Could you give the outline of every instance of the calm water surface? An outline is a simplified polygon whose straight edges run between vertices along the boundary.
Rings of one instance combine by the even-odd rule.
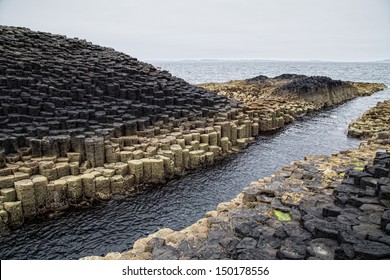
[[[74,259],[89,255],[101,255],[113,251],[124,251],[130,249],[135,240],[164,227],[169,227],[176,230],[185,227],[202,218],[205,212],[214,209],[218,203],[232,199],[247,185],[252,181],[271,174],[277,169],[295,160],[301,159],[307,154],[329,154],[336,151],[357,147],[360,141],[346,137],[349,122],[380,101],[390,98],[390,90],[388,89],[368,97],[362,97],[328,110],[306,116],[273,135],[260,137],[246,149],[219,162],[216,166],[199,170],[179,179],[173,180],[166,184],[145,191],[135,196],[115,199],[92,208],[77,212],[73,212],[49,221],[30,223],[8,235],[0,237],[0,259]],[[284,73],[298,73],[312,75],[324,75],[339,79],[390,83],[390,64],[321,63],[243,62],[171,63],[154,63],[193,83],[247,78],[257,75],[275,76]]]

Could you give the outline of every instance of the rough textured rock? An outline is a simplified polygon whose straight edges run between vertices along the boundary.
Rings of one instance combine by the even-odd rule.
[[[151,124],[172,118],[189,117],[206,117],[222,113],[228,114],[235,104],[224,97],[190,85],[184,81],[171,75],[165,71],[160,71],[149,64],[143,63],[125,54],[81,40],[67,38],[63,36],[40,32],[34,32],[28,29],[0,26],[1,54],[0,83],[1,97],[0,123],[2,129],[1,144],[6,154],[15,153],[27,155],[33,152],[35,156],[45,155],[66,157],[68,152],[76,148],[78,139],[71,139],[74,135],[101,136],[111,135],[117,137],[134,134],[138,131],[146,131]],[[100,167],[104,158],[96,156],[102,151],[97,142],[93,147],[96,164]],[[0,165],[4,157],[3,152],[0,152]],[[30,140],[35,143],[29,146]]]
[[[292,91],[287,102],[285,92],[258,101],[258,89],[269,84],[274,89],[290,83],[298,83],[297,87],[303,87],[306,80],[312,93],[307,96],[327,99],[329,94],[322,89],[332,86],[333,102],[322,105],[332,105],[360,94],[348,83],[331,81],[325,78],[306,79],[300,76],[284,75],[271,79],[258,77],[242,86],[247,107],[243,102],[194,86],[168,73],[115,50],[94,45],[86,41],[20,28],[0,26],[0,177],[1,203],[20,201],[24,218],[29,219],[51,211],[63,211],[71,207],[90,205],[96,200],[105,200],[117,195],[130,195],[149,185],[163,183],[167,179],[183,174],[186,170],[212,164],[222,157],[246,147],[259,133],[276,129],[293,120],[300,115],[321,107],[302,99]],[[282,211],[299,203],[301,197],[290,192],[277,201],[266,192],[260,195],[261,199]],[[378,178],[385,170],[380,166],[374,166],[372,171]],[[7,219],[3,212],[2,221],[4,225],[14,227],[20,223],[8,224],[13,219]],[[387,201],[387,190],[382,186],[380,200]],[[246,92],[246,85],[253,87],[254,93]],[[212,256],[224,258],[214,250]],[[253,256],[253,250],[242,256]],[[376,183],[367,181],[368,186]],[[355,203],[369,203],[360,200]]]
[[[236,101],[192,85],[166,72],[112,49],[94,45],[86,41],[22,28],[0,26],[0,189],[5,189],[3,202],[18,200],[22,202],[25,218],[31,218],[52,210],[59,211],[72,206],[85,205],[95,199],[108,199],[115,195],[124,195],[136,192],[142,185],[161,183],[166,179],[183,174],[184,170],[214,163],[217,159],[238,149],[233,143],[238,138],[247,143],[253,139],[249,130],[240,134],[233,128],[242,122],[246,122],[246,128],[256,127],[255,119],[245,113],[245,106]],[[11,194],[16,193],[16,200]]]
[[[343,102],[359,96],[368,95],[387,87],[383,84],[362,83],[352,82],[346,82],[318,76],[309,77],[304,75],[288,74],[284,74],[273,78],[269,78],[261,75],[247,80],[239,81],[232,81],[225,83],[219,83],[205,84],[199,85],[206,89],[218,92],[218,93],[243,102],[248,105],[249,110],[257,113],[259,121],[259,131],[264,132],[278,129],[291,122],[298,117],[314,110],[318,110],[322,108],[339,104]]]
[[[386,101],[378,103],[377,106],[364,113],[360,118],[352,122],[349,126],[348,131],[348,135],[353,137],[362,138],[369,138],[377,134],[377,138],[376,141],[385,142],[390,142],[390,100],[386,100]]]
[[[303,160],[294,162],[278,171],[271,176],[253,182],[232,201],[222,203],[213,211],[206,213],[205,218],[185,229],[175,232],[169,229],[164,229],[136,242],[133,249],[127,252],[119,253],[119,258],[140,259],[138,258],[196,259],[388,259],[390,255],[390,207],[387,192],[390,181],[390,143],[376,142],[377,138],[362,142],[358,149],[344,151],[328,156],[308,156]],[[147,251],[153,251],[152,239],[157,237],[163,239],[158,242],[158,255],[147,255],[146,248],[139,248],[138,244],[151,244]],[[168,236],[174,236],[173,248],[161,246],[173,239]],[[110,254],[99,259],[111,259]],[[84,259],[93,259],[97,258],[92,256]]]
[[[375,155],[374,164],[384,166],[385,170],[390,170],[387,160],[390,152],[375,151],[376,146],[371,149],[364,146],[360,149],[334,154],[330,157],[319,156],[308,157],[304,160],[292,163],[270,177],[254,182],[232,201],[220,204],[215,211],[207,212],[206,217],[195,224],[178,232],[162,230],[136,242],[133,250],[123,253],[136,259],[147,251],[154,252],[147,258],[158,259],[331,259],[386,259],[390,257],[389,237],[390,213],[386,201],[379,199],[379,188],[384,185],[376,184],[376,190],[370,191],[371,186],[363,186],[355,179],[363,172],[355,169],[362,164],[355,159],[363,157],[367,160]],[[299,171],[307,171],[305,178],[296,178],[293,174]],[[388,184],[387,177],[381,177],[376,181]],[[288,194],[291,199],[288,204],[281,202]],[[292,187],[299,194],[292,197]],[[341,194],[347,195],[345,200],[338,199]],[[142,243],[150,246],[141,248],[137,245]],[[152,242],[156,237],[160,239],[158,243]],[[366,165],[364,169],[369,169],[371,165]],[[366,176],[375,176],[365,172]],[[331,173],[336,168],[340,171]],[[165,243],[171,246],[160,246]]]

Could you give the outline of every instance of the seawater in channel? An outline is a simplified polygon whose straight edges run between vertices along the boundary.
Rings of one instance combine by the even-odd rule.
[[[129,250],[135,240],[164,227],[169,227],[176,230],[186,227],[204,216],[204,213],[215,208],[219,203],[233,198],[252,181],[270,175],[276,170],[292,161],[300,159],[309,154],[330,154],[336,151],[357,147],[360,141],[346,137],[348,123],[379,102],[390,98],[390,90],[388,89],[368,97],[358,98],[334,108],[306,116],[273,135],[260,137],[246,149],[221,161],[213,167],[198,170],[181,178],[173,180],[166,184],[149,189],[135,196],[115,199],[82,211],[72,212],[52,220],[25,224],[22,228],[0,238],[0,259],[74,259],[89,255],[101,255],[113,251],[122,251]]]
[[[294,160],[300,159],[309,154],[329,154],[339,150],[356,147],[360,141],[346,137],[348,123],[379,101],[390,98],[390,90],[367,97],[359,98],[329,110],[306,116],[272,136],[262,136],[245,150],[218,163],[215,167],[202,169],[179,179],[172,180],[168,184],[149,189],[135,196],[113,200],[83,211],[70,213],[54,220],[29,224],[7,236],[1,237],[0,254],[2,259],[71,259],[91,255],[99,255],[114,251],[128,250],[136,239],[165,227],[181,229],[202,218],[205,212],[214,209],[218,203],[232,199],[247,185],[252,181],[271,174],[277,169]]]

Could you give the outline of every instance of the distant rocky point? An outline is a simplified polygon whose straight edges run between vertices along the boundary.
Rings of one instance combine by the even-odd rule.
[[[299,107],[304,110],[309,109],[313,109],[317,110],[328,106],[332,106],[359,96],[369,95],[375,92],[386,88],[386,85],[377,83],[369,83],[335,80],[328,77],[320,76],[309,76],[298,74],[283,74],[272,78],[262,75],[244,80],[235,80],[224,83],[215,83],[201,84],[200,86],[204,88],[243,102],[252,108],[260,106],[266,106],[276,102],[276,107],[287,101],[291,103],[300,104]]]

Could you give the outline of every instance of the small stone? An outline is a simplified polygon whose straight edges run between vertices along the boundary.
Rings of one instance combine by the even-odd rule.
[[[48,182],[47,178],[41,175],[35,175],[31,177],[31,178],[34,188],[37,207],[38,208],[45,208],[47,203],[48,197],[48,192],[47,188]]]
[[[376,178],[387,177],[389,174],[389,169],[384,167],[380,165],[375,165],[373,166],[374,168],[374,177]]]
[[[254,238],[248,237],[244,237],[237,245],[237,251],[240,252],[241,250],[250,249],[254,249],[256,247],[257,243],[257,242]]]
[[[289,239],[288,239],[283,242],[283,243],[280,248],[277,252],[277,256],[281,259],[301,260],[305,259],[306,255],[306,245],[302,244],[297,244],[293,242]]]
[[[121,175],[116,175],[110,178],[110,180],[111,190],[112,194],[120,194],[122,195],[126,193],[124,182],[124,177]]]
[[[366,236],[370,235],[371,236],[383,236],[384,234],[382,230],[381,231],[380,226],[373,224],[361,223],[361,224],[353,226],[353,231],[361,235]]]
[[[96,192],[100,194],[101,197],[105,195],[108,196],[109,196],[111,192],[110,189],[110,178],[104,177],[105,176],[100,176],[95,178],[95,184]],[[104,200],[106,200],[105,198]]]
[[[363,205],[364,204],[379,204],[379,202],[377,198],[371,197],[351,197],[348,201],[348,203],[356,207],[359,207]]]
[[[96,177],[92,174],[83,174],[81,177],[84,191],[84,195],[88,198],[94,198],[96,193],[95,178]]]
[[[356,186],[360,186],[361,180],[363,178],[368,177],[372,177],[372,175],[363,171],[353,170],[352,170],[348,172],[349,178],[354,178],[354,185]]]
[[[51,208],[56,209],[60,209],[68,206],[67,195],[67,184],[65,180],[59,179],[57,181],[51,182],[48,183],[47,188],[49,194],[48,197],[48,201]]]
[[[143,162],[140,160],[132,160],[128,161],[130,175],[134,175],[136,184],[139,184],[143,178],[143,173],[144,175],[143,168]]]
[[[74,203],[78,203],[81,201],[83,194],[82,180],[81,176],[72,176],[67,179],[67,185],[68,197],[70,201]]]
[[[100,192],[96,192],[96,197],[101,200],[106,201],[111,199],[111,194],[108,194]]]
[[[390,178],[384,177],[382,177],[378,179],[377,184],[379,186],[386,185],[390,185]]]
[[[35,215],[36,213],[36,204],[35,193],[33,183],[30,179],[26,179],[15,182],[15,188],[17,196],[17,199],[22,202],[23,211],[25,217],[31,217]]]
[[[383,213],[381,216],[381,228],[386,231],[387,226],[390,224],[390,210],[388,210],[384,212]]]
[[[14,175],[9,175],[7,176],[0,176],[0,189],[6,188],[10,188],[14,186],[14,180],[15,182]]]
[[[171,246],[167,245],[154,249],[152,255],[153,256],[152,259],[155,260],[177,260],[180,258],[180,254],[178,250]]]
[[[286,226],[284,229],[288,236],[294,241],[304,241],[310,239],[312,235],[307,231],[304,229],[303,228],[292,225],[290,226]]]
[[[231,258],[235,258],[237,254],[237,245],[240,241],[238,239],[234,238],[224,238],[218,243],[223,249]]]
[[[390,223],[388,224],[387,224],[385,229],[384,230],[386,233],[390,235]]]
[[[248,249],[242,250],[239,254],[237,258],[239,260],[272,260],[276,259],[275,256],[272,255],[266,251],[262,250],[264,249],[255,248],[253,249]]]
[[[241,192],[242,196],[242,202],[245,203],[255,202],[257,199],[257,195],[261,193],[259,189],[255,187],[247,187]]]
[[[323,217],[336,217],[341,214],[341,209],[336,206],[332,205],[327,205],[329,206],[326,206],[322,209],[322,213]]]
[[[353,245],[344,243],[345,244],[341,244],[340,247],[336,248],[335,252],[335,256],[334,259],[337,260],[347,260],[354,259],[355,257],[355,253],[353,247]]]
[[[390,200],[390,185],[383,185],[379,187],[379,199],[382,200]]]
[[[327,238],[337,240],[339,232],[337,230],[324,227],[316,227],[315,234],[316,237],[321,238]]]
[[[8,188],[4,189],[0,189],[1,196],[4,196],[4,201],[2,202],[9,202],[16,201],[16,192],[14,188]]]
[[[153,253],[154,250],[160,248],[165,245],[165,239],[158,237],[154,237],[147,241],[147,242],[145,246],[145,252]]]
[[[353,246],[356,254],[356,258],[359,259],[369,259],[376,260],[390,257],[390,246],[387,245],[382,243],[371,241],[363,241]]]
[[[12,228],[16,228],[20,227],[23,223],[24,222],[24,218],[21,200],[16,202],[6,202],[3,204],[5,209],[9,215],[9,224]]]
[[[109,178],[115,175],[116,172],[115,169],[104,168],[102,171],[102,175],[105,177]]]
[[[317,238],[319,239],[314,239],[310,242],[308,247],[307,248],[308,253],[313,256],[319,259],[326,259],[331,260],[329,259],[334,259],[335,255],[335,250],[338,246],[338,242],[334,240],[330,239],[322,238]]]
[[[377,186],[377,184],[378,180],[374,178],[370,177],[365,177],[361,179],[360,183],[360,187],[363,189],[367,188],[365,187],[369,187],[376,188]]]
[[[366,212],[383,212],[385,209],[386,208],[380,205],[372,204],[363,204],[363,205],[359,207],[360,210]]]

